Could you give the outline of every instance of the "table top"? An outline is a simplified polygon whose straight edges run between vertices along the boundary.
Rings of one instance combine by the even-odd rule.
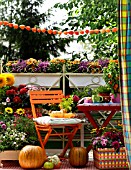
[[[111,103],[87,103],[79,104],[77,105],[78,109],[78,110],[85,111],[89,111],[87,110],[91,111],[93,110],[104,111],[113,110],[120,111],[121,109],[121,104],[119,103],[115,103],[109,102]]]

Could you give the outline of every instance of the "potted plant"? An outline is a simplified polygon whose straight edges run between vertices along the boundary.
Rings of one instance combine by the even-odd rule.
[[[107,85],[111,90],[111,94],[112,102],[119,103],[120,101],[120,95],[119,80],[119,65],[118,60],[110,60],[110,61],[107,67],[103,69],[103,78]]]
[[[110,102],[111,97],[110,96],[111,89],[106,85],[103,86],[102,85],[98,86],[94,91],[96,92],[93,92],[97,95],[102,97],[102,103],[106,103]]]
[[[111,91],[111,90],[107,85],[103,86],[101,85],[96,88],[96,93],[100,95],[101,96],[109,96]]]
[[[102,128],[98,129],[100,130],[94,129],[93,128],[92,133],[97,132],[97,136],[92,138],[93,152],[94,160],[94,164],[97,168],[102,169],[120,168],[128,168],[128,166],[127,162],[125,149],[124,144],[124,140],[122,128],[116,129],[118,128],[114,128],[104,127]],[[120,162],[122,163],[119,163]]]
[[[77,111],[77,102],[78,102],[80,98],[76,95],[68,95],[70,96],[65,96],[65,98],[63,98],[61,103],[59,105],[60,109],[64,110],[66,114],[67,113],[71,113],[69,112],[76,113]]]

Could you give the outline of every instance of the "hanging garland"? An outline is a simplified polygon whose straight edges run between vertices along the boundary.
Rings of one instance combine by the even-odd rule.
[[[35,27],[31,28],[30,26],[20,25],[14,23],[10,23],[7,21],[0,21],[0,26],[7,26],[11,28],[18,29],[20,28],[21,30],[25,30],[24,29],[28,31],[31,31],[35,33],[37,32],[41,33],[39,32],[45,33],[45,32],[49,34],[52,34],[57,35],[55,34],[61,35],[62,33],[66,35],[76,35],[91,34],[106,33],[108,33],[112,31],[112,32],[116,32],[119,30],[117,29],[119,28],[115,27],[111,29],[107,28],[103,29],[98,30],[100,29],[89,30],[87,29],[88,30],[73,31],[74,30],[65,31],[61,32],[63,31],[52,30],[50,29],[48,30],[44,28],[39,28]]]

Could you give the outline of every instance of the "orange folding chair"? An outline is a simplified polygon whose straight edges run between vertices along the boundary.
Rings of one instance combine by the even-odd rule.
[[[72,141],[76,133],[81,126],[81,123],[71,124],[62,124],[60,123],[55,125],[54,123],[53,125],[47,124],[49,125],[38,124],[37,122],[33,122],[35,123],[35,126],[38,137],[40,143],[42,148],[45,148],[45,146],[50,136],[67,136],[68,138],[68,140],[61,154],[60,153],[60,157],[64,157],[64,156],[66,152],[69,147],[73,147],[73,145]],[[62,92],[62,90],[46,90],[42,91],[31,91],[29,92],[30,98],[31,107],[32,107],[33,118],[37,118],[36,108],[36,104],[59,104],[64,96]],[[65,131],[61,132],[57,132],[52,129],[57,128],[65,127]],[[43,137],[42,133],[41,133],[42,131],[46,132],[45,136]]]

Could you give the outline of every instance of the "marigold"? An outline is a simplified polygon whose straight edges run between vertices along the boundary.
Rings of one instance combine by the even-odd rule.
[[[13,114],[13,109],[11,107],[7,107],[6,109],[5,107],[5,112],[9,114]]]
[[[1,73],[0,76],[0,88],[4,87],[6,84],[6,77],[4,77]]]

